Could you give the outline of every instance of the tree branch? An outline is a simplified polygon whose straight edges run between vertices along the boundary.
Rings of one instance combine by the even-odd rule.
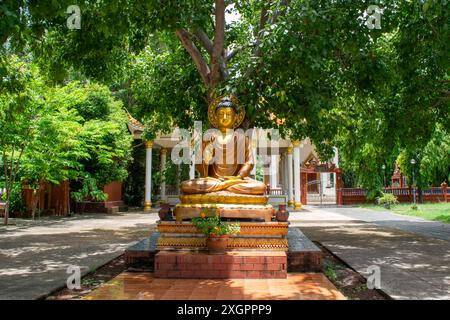
[[[280,5],[279,5],[277,10],[274,13],[271,20],[270,24],[272,24],[276,23],[279,16],[283,16],[286,14],[287,8],[289,4],[290,0],[280,0]]]
[[[207,52],[211,55],[213,51],[213,42],[209,39],[208,35],[203,31],[204,30],[198,29],[194,34],[199,41]]]
[[[251,47],[255,47],[256,43],[250,43],[239,47],[229,52],[227,52],[227,54],[225,58],[226,61],[228,61],[233,58],[236,54],[243,50],[243,49]]]
[[[187,31],[183,29],[178,29],[174,32],[183,45],[183,47],[187,50],[194,62],[206,87],[210,87],[210,70],[203,57],[200,52],[191,39],[191,34]]]
[[[262,7],[259,22],[258,28],[255,36],[256,40],[255,44],[254,51],[255,56],[260,56],[261,52],[260,45],[264,32],[265,26],[267,22],[268,18],[268,6],[270,6],[270,2],[268,3]]]
[[[213,48],[211,58],[211,78],[210,76],[212,86],[215,86],[222,78],[221,65],[223,62],[224,43],[225,21],[225,4],[224,0],[215,0],[215,34]]]

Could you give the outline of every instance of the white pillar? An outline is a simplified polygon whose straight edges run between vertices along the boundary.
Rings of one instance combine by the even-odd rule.
[[[277,188],[277,155],[271,155],[270,162],[270,188],[273,189]]]
[[[288,176],[288,203],[289,207],[294,205],[293,188],[293,157],[292,153],[293,149],[292,147],[288,147],[287,152],[287,156]]]
[[[189,177],[190,179],[194,179],[195,177],[195,150],[193,142],[191,145],[191,162],[190,166]]]
[[[145,188],[144,207],[144,211],[148,211],[151,210],[151,187],[152,165],[152,153],[153,141],[145,141],[146,151],[146,155],[145,176]]]
[[[280,183],[282,195],[284,193],[285,189],[285,177],[284,170],[285,172],[284,160],[284,156],[282,153],[280,156],[279,167],[279,171]]]
[[[167,149],[165,148],[161,148],[160,152],[161,154],[161,173],[163,173],[164,172],[166,167]],[[160,189],[161,187],[160,193],[160,197],[161,201],[166,201],[166,184],[164,174],[162,177],[161,184]]]
[[[299,209],[301,208],[300,185],[300,142],[298,141],[293,141],[294,153],[294,209]]]
[[[288,195],[289,193],[289,183],[288,166],[288,157],[286,152],[284,155],[284,161],[283,165],[284,169],[284,191],[285,195]]]

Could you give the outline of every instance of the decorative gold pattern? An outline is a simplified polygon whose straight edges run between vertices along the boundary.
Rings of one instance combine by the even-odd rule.
[[[148,148],[152,148],[154,144],[154,142],[152,141],[146,141],[144,142],[147,149]]]
[[[301,202],[294,202],[294,209],[299,210],[297,209],[301,209],[302,205]]]
[[[272,238],[229,238],[228,243],[228,248],[231,249],[273,249],[287,251],[288,247],[288,239]],[[179,237],[160,237],[157,243],[157,247],[160,249],[169,247],[174,249],[187,248],[187,249],[194,248],[202,248],[206,247],[206,239],[198,237],[183,238]]]
[[[279,236],[286,236],[288,232],[288,223],[278,223],[241,223],[239,235],[250,235]],[[159,222],[157,226],[158,230],[161,234],[167,233],[186,234],[196,234],[201,233],[190,223],[181,223]]]
[[[165,148],[161,148],[160,151],[161,156],[162,155],[166,155],[167,153],[167,149]]]
[[[216,118],[215,111],[216,107],[221,100],[223,98],[228,96],[226,94],[225,96],[221,96],[214,99],[210,104],[208,108],[208,118],[210,123],[214,128],[218,128],[218,123]],[[240,126],[240,125],[243,121],[245,117],[245,108],[241,107],[237,98],[237,97],[233,96],[229,96],[232,101],[235,105],[238,111],[236,115],[236,119],[233,128],[236,128]]]
[[[288,147],[287,150],[287,154],[292,154],[293,148],[294,147]]]
[[[191,195],[184,195],[180,196],[181,204],[214,204],[218,203],[225,204],[250,204],[263,205],[267,204],[268,200],[268,196],[255,196],[257,195],[249,196],[235,194],[231,195],[204,194],[195,194]]]
[[[296,148],[300,146],[300,141],[296,140],[291,142],[293,143],[292,144],[294,148]]]

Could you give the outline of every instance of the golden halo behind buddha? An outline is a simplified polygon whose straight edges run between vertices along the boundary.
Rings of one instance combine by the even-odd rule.
[[[208,118],[210,123],[214,128],[218,128],[218,122],[217,120],[215,111],[217,106],[224,97],[229,97],[233,103],[236,107],[237,112],[235,121],[232,128],[236,128],[240,126],[243,121],[245,117],[245,110],[239,103],[239,101],[237,97],[232,95],[223,95],[225,96],[220,96],[214,99],[210,104],[208,108]]]

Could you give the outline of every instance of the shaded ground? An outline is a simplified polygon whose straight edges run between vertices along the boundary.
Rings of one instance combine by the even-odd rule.
[[[46,295],[58,288],[65,286],[68,275],[66,271],[70,265],[79,266],[83,275],[96,269],[122,254],[124,249],[131,244],[149,235],[158,217],[156,213],[130,213],[111,215],[102,214],[77,216],[71,218],[45,219],[36,222],[18,219],[11,221],[17,225],[0,228],[0,290],[0,299],[36,299]]]

